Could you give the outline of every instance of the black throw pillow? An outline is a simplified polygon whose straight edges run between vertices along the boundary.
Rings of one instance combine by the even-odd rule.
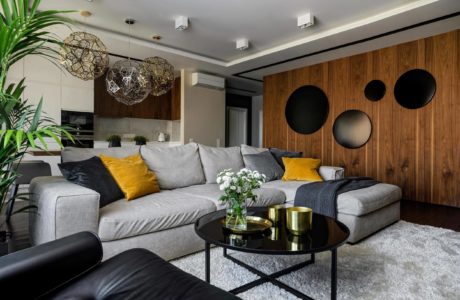
[[[93,190],[100,194],[100,207],[102,207],[117,200],[124,198],[124,195],[113,178],[100,159],[101,158],[95,156],[87,160],[72,162],[67,162],[59,164],[58,165],[63,175],[68,181]]]
[[[298,158],[302,157],[303,153],[301,152],[294,152],[280,149],[276,148],[270,148],[269,150],[277,162],[282,168],[284,170],[286,169],[282,160],[282,157],[294,158]]]

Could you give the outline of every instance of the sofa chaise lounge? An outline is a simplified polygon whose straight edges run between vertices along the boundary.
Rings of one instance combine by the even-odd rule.
[[[218,200],[221,193],[216,182],[216,174],[223,169],[238,170],[245,167],[242,155],[259,152],[263,150],[248,146],[225,148],[215,148],[191,143],[186,145],[168,148],[140,147],[97,149],[64,148],[62,152],[62,162],[85,160],[100,154],[116,157],[123,157],[139,153],[148,166],[157,176],[161,191],[127,202],[123,198],[99,209],[99,194],[93,190],[68,182],[62,177],[40,177],[33,180],[30,186],[31,200],[38,208],[38,212],[30,215],[29,226],[33,245],[40,244],[83,231],[90,231],[96,233],[102,241],[105,259],[132,248],[146,248],[168,260],[202,250],[205,243],[194,233],[194,222],[203,215],[224,208]],[[355,243],[386,226],[399,220],[400,215],[399,204],[401,197],[401,188],[389,184],[381,183],[374,186],[341,194],[337,197],[338,219],[349,227],[351,233],[348,242]],[[258,200],[254,205],[261,206],[280,204],[292,205],[296,190],[299,186],[309,182],[276,180],[265,183],[257,192]],[[321,166],[319,172],[324,180],[338,179],[344,177],[344,169],[336,167]]]

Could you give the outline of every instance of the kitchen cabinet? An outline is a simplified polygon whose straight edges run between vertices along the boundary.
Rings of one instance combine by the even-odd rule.
[[[173,101],[173,92],[172,90],[167,93],[158,97],[150,95],[141,103],[130,106],[125,105],[115,100],[106,90],[105,79],[105,75],[94,81],[94,114],[100,117],[117,118],[121,118],[125,117],[130,118],[158,119],[163,120],[174,120],[177,116],[177,111],[179,111],[179,120],[180,118],[180,101]],[[180,80],[176,80],[175,84],[178,82],[180,91]],[[175,85],[172,89],[175,90]]]

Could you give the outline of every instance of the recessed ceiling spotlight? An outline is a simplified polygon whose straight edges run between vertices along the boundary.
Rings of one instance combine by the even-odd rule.
[[[131,18],[126,18],[125,21],[126,24],[130,25],[134,25],[136,22],[137,21]]]
[[[249,48],[249,40],[245,38],[241,38],[243,39],[238,39],[236,42],[236,49],[241,51],[245,50]]]
[[[183,31],[187,29],[189,25],[189,22],[188,17],[182,16],[180,16],[175,19],[175,29],[179,31]]]
[[[297,25],[300,29],[304,29],[314,25],[314,16],[310,13],[297,17]]]
[[[95,0],[87,0],[87,2],[93,2]]]

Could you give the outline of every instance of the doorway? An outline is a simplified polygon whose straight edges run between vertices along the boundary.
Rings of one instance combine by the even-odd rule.
[[[227,109],[227,118],[228,138],[228,142],[227,146],[230,147],[235,146],[239,146],[247,143],[248,115],[248,108],[233,107],[229,106]]]

